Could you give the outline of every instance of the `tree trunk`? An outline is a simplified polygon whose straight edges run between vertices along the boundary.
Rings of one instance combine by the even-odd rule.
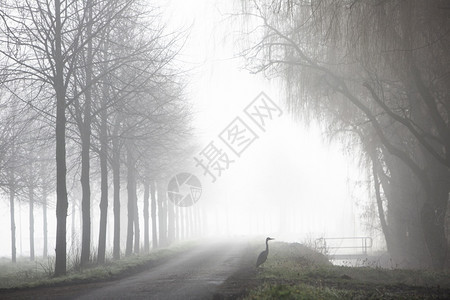
[[[198,207],[199,206],[193,206],[195,218],[195,229],[196,235],[197,237],[202,235],[201,230],[201,218],[200,211]]]
[[[151,197],[151,208],[152,228],[152,241],[153,247],[154,249],[158,248],[158,244],[157,223],[157,215],[156,194],[156,189],[155,183],[152,179],[151,182],[151,191],[150,189]]]
[[[372,162],[372,173],[374,184],[375,194],[379,219],[382,231],[385,238],[386,246],[388,251],[392,256],[394,250],[392,246],[392,240],[390,230],[387,224],[381,196],[381,190],[380,179],[378,178],[382,176],[377,175],[383,171],[380,165],[377,157],[376,148],[369,145],[366,143],[366,149]],[[387,193],[385,190],[385,196]]]
[[[35,257],[34,232],[34,190],[32,186],[28,186],[29,196],[29,236],[30,256],[30,261],[34,261]]]
[[[40,166],[40,172],[42,188],[42,198],[43,220],[43,258],[46,259],[48,255],[48,237],[47,218],[47,206],[48,188],[46,182],[46,175],[47,177],[46,170],[46,162],[42,162]]]
[[[150,249],[149,240],[149,206],[150,186],[149,181],[148,179],[144,179],[144,200],[143,198],[144,206],[143,210],[144,220],[144,250],[147,254],[148,253]]]
[[[55,276],[66,275],[66,223],[68,202],[67,198],[66,177],[66,166],[65,133],[65,106],[64,99],[58,99],[57,110],[58,111],[56,129],[56,154],[57,176],[57,195],[56,212],[57,222],[55,255]]]
[[[165,247],[167,244],[167,218],[166,199],[163,190],[160,184],[159,183],[157,188],[158,196],[158,202],[157,200],[158,208],[159,230],[159,242],[160,246]]]
[[[117,260],[120,259],[120,147],[118,137],[118,132],[120,124],[120,120],[117,116],[114,127],[114,131],[112,141],[112,165],[113,175],[114,197],[113,203],[114,217],[114,226],[113,249],[113,258]]]
[[[128,211],[128,220],[126,248],[125,255],[131,255],[132,251],[133,243],[133,228],[135,217],[134,211],[136,204],[135,205],[136,191],[135,166],[135,159],[131,150],[132,146],[127,144],[127,187],[128,197],[127,201],[128,201],[127,205]]]
[[[85,132],[82,136],[82,150],[81,155],[82,159],[81,164],[81,175],[82,197],[82,237],[81,258],[80,262],[81,266],[85,265],[89,262],[90,254],[91,229],[90,202],[90,180],[89,176],[90,168],[90,159],[89,155],[90,149],[90,134]],[[90,129],[84,129],[90,132]]]
[[[185,225],[186,230],[185,233],[185,238],[188,239],[191,237],[191,229],[190,224],[191,226],[190,217],[190,207],[186,207],[184,211]]]
[[[448,182],[450,177],[447,168],[437,163],[433,164],[429,163],[428,165],[433,167],[430,171],[430,181],[432,188],[427,194],[427,198],[421,210],[421,221],[427,247],[431,257],[432,266],[436,270],[442,270],[445,266],[447,258],[447,241],[445,233],[445,215],[447,210],[447,206],[449,194]]]
[[[195,234],[194,221],[194,217],[193,206],[189,206],[191,207],[188,207],[189,215],[189,223],[190,233],[189,237],[192,238]],[[227,215],[226,213],[227,220],[226,231],[228,235],[229,229],[228,212],[228,208],[227,210]]]
[[[170,245],[175,239],[175,222],[174,205],[172,201],[167,201],[168,217],[168,244]]]
[[[185,220],[186,210],[186,208],[185,207],[181,207],[179,208],[180,224],[180,240],[184,240],[186,237],[186,230],[187,228]]]
[[[100,213],[99,243],[98,246],[98,262],[101,264],[105,263],[106,241],[107,222],[108,202],[108,179],[107,156],[107,109],[106,104],[108,97],[108,89],[105,84],[103,88],[102,103],[101,119],[100,130],[100,158],[101,180],[101,190]]]
[[[66,224],[68,201],[67,197],[66,176],[66,155],[65,140],[66,118],[65,116],[66,108],[64,78],[64,64],[62,54],[62,32],[60,0],[55,2],[55,23],[54,27],[55,33],[55,40],[54,44],[55,50],[55,77],[54,86],[56,94],[56,152],[55,156],[56,160],[57,196],[56,211],[57,222],[55,255],[55,276],[66,275]]]
[[[100,155],[101,181],[101,189],[100,212],[100,224],[99,233],[98,256],[98,261],[101,265],[105,262],[106,242],[107,217],[108,207],[108,176],[106,152],[106,146],[104,141],[101,146]]]
[[[134,253],[139,253],[140,251],[140,235],[139,216],[139,211],[137,201],[137,194],[135,190],[134,195],[135,195],[134,202],[135,205],[134,210],[134,220],[135,232],[134,249]]]
[[[43,196],[42,194],[43,199],[42,203],[43,207],[43,243],[44,241],[43,250],[43,257],[44,259],[47,258],[48,252],[48,225],[47,220],[48,222],[47,213],[47,197],[48,197],[47,193],[47,189],[44,185],[43,190]]]
[[[374,183],[376,200],[377,204],[377,208],[382,231],[384,235],[387,249],[389,253],[393,252],[391,239],[391,235],[387,224],[384,211],[381,197],[380,184],[378,177],[377,167],[377,162],[373,162],[375,161],[373,160],[377,158],[372,158],[372,170]]]
[[[76,228],[75,224],[76,220],[76,207],[75,201],[72,201],[71,208],[71,243],[72,247],[75,247],[75,243],[79,243],[78,242],[76,238]],[[77,255],[79,254],[78,252]],[[81,221],[80,222],[81,224]]]
[[[92,31],[92,25],[91,21],[92,17],[92,5],[88,4],[87,11],[88,9],[87,28],[86,33],[88,38],[87,51],[86,66],[85,70],[86,74],[86,88],[85,95],[84,118],[81,135],[81,175],[82,197],[82,212],[83,216],[82,233],[82,241],[81,258],[80,263],[82,267],[89,262],[90,258],[91,228],[91,215],[90,208],[91,204],[90,193],[90,150],[91,126],[92,80],[92,64],[93,60],[92,55],[92,39],[90,38]]]
[[[175,240],[178,241],[180,240],[180,226],[179,213],[180,209],[179,206],[175,205],[174,204],[175,214]]]
[[[15,215],[15,182],[13,176],[10,176],[9,189],[10,206],[10,210],[11,242],[11,254],[12,262],[16,264],[16,236]]]

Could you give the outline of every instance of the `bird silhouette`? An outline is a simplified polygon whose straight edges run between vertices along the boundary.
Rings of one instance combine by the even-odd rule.
[[[257,267],[264,263],[267,259],[269,251],[268,242],[270,240],[274,240],[274,238],[267,237],[266,240],[266,249],[260,253],[257,259],[256,266]]]

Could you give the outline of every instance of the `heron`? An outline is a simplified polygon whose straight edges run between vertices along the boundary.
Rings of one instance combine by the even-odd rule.
[[[256,266],[257,267],[264,263],[267,259],[269,251],[268,242],[270,240],[274,240],[274,238],[267,237],[266,240],[266,249],[260,253],[257,259]]]

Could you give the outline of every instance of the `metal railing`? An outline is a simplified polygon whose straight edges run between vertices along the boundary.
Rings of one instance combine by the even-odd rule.
[[[323,254],[336,259],[346,258],[350,258],[363,257],[368,255],[368,250],[372,248],[373,242],[372,237],[335,237],[331,238],[320,238],[315,240],[315,248]],[[342,250],[350,250],[350,249],[355,251],[342,253]]]

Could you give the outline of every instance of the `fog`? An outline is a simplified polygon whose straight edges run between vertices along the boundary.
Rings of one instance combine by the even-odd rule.
[[[350,158],[345,156],[337,143],[330,143],[314,122],[310,124],[293,120],[293,116],[284,111],[282,116],[273,120],[268,129],[216,182],[212,183],[210,178],[202,174],[202,170],[195,167],[193,158],[187,158],[191,164],[189,169],[174,169],[179,172],[193,172],[201,180],[203,191],[197,206],[204,211],[206,236],[218,236],[274,235],[280,240],[303,242],[326,236],[332,237],[361,236],[366,235],[360,219],[362,213],[355,203],[363,203],[368,200],[363,188],[357,188],[365,172]],[[169,5],[161,7],[169,16],[168,20],[173,27],[188,30],[188,37],[180,55],[180,62],[189,68],[191,78],[188,85],[188,97],[193,102],[194,112],[195,142],[202,146],[217,138],[218,134],[261,92],[267,93],[285,111],[281,99],[280,84],[272,83],[260,76],[256,76],[242,69],[243,60],[236,56],[239,50],[236,44],[238,37],[230,26],[229,15],[221,10],[229,11],[233,6],[219,1],[195,1],[194,5],[185,1],[170,1]],[[19,256],[28,256],[29,226],[27,204],[20,204],[17,211],[19,240],[18,251]],[[2,218],[1,235],[6,238],[0,249],[0,255],[7,257],[10,251],[9,213],[6,201],[2,201]],[[92,240],[96,242],[98,229],[96,225],[99,218],[97,185],[92,185]],[[36,252],[42,253],[42,212],[35,212]],[[75,210],[76,218],[69,215],[68,230],[72,226],[71,222],[75,219],[75,228],[81,228],[79,210]],[[49,250],[54,247],[55,233],[49,230]],[[138,197],[138,207],[142,207],[142,190]],[[55,223],[50,217],[49,228],[55,228]],[[108,235],[108,246],[112,248],[112,238]],[[122,221],[126,223],[126,214],[122,212]],[[126,235],[126,228],[122,228],[122,235]],[[109,215],[110,221],[113,217],[111,208]],[[53,206],[50,215],[54,215]]]
[[[101,12],[79,37],[90,36],[73,56],[66,54],[78,46],[63,39],[64,65],[61,70],[65,96],[57,86],[57,58],[41,64],[42,72],[35,74],[36,65],[32,49],[21,48],[23,58],[13,53],[10,46],[2,46],[2,130],[12,132],[1,136],[0,166],[2,191],[0,205],[0,256],[6,260],[44,255],[44,219],[48,229],[47,254],[54,257],[58,242],[67,245],[66,254],[90,261],[99,248],[99,240],[106,244],[106,256],[116,258],[189,239],[273,237],[278,241],[297,242],[313,247],[322,238],[369,237],[373,242],[372,252],[387,253],[407,267],[438,266],[446,239],[448,165],[447,142],[448,125],[445,83],[430,81],[428,75],[444,76],[445,70],[426,69],[428,53],[415,53],[417,62],[411,69],[424,73],[409,80],[405,65],[389,68],[389,62],[404,60],[386,53],[385,48],[399,46],[387,32],[380,43],[357,40],[353,35],[372,32],[362,25],[360,31],[337,33],[345,21],[334,22],[326,5],[319,5],[320,21],[308,16],[301,5],[290,7],[290,1],[275,8],[267,1],[245,5],[239,1],[173,0],[169,1],[147,1],[150,13],[131,17],[138,9],[111,22],[116,27],[107,33],[136,51],[118,47],[96,32],[104,32]],[[58,100],[61,95],[67,122],[64,126],[67,163],[67,211],[57,212],[57,203],[65,203],[56,192],[56,178],[62,178],[55,164]],[[179,174],[193,175],[202,187],[185,186]],[[136,18],[137,27],[126,33],[119,23],[128,18]],[[12,193],[15,197],[15,253],[10,211]],[[103,58],[126,52],[118,66]],[[12,43],[9,29],[2,23],[2,41]],[[344,8],[339,18],[359,24]],[[51,162],[44,171],[32,163],[45,160]],[[319,33],[328,21],[337,32]],[[45,220],[41,199],[46,194],[48,214]],[[408,41],[407,46],[421,50],[420,41]],[[269,104],[252,114],[249,109],[258,109],[255,103]],[[64,235],[57,237],[57,226],[66,227]],[[115,218],[120,220],[119,236],[115,235]],[[102,197],[108,203],[103,215],[100,207]],[[446,62],[449,53],[433,52]],[[426,12],[419,4],[410,14]],[[73,72],[70,59],[78,55]],[[426,98],[424,104],[414,106],[420,97]],[[171,179],[180,190],[175,192],[169,183]],[[15,9],[5,4],[3,14]],[[30,214],[32,194],[36,201]],[[66,273],[56,265],[57,275]],[[117,203],[121,206],[117,216],[114,209]],[[410,247],[410,251],[400,253],[403,247]],[[104,6],[114,12],[121,4],[116,7]],[[112,176],[121,176],[116,183]]]

